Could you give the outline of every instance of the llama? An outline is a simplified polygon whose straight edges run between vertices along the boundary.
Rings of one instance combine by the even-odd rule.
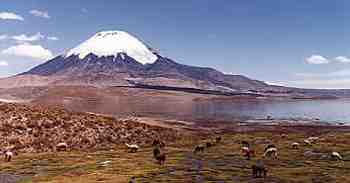
[[[8,150],[4,152],[5,161],[10,162],[11,161],[13,156],[14,156],[14,153],[10,151],[9,152]]]
[[[127,143],[124,144],[127,146],[127,147],[130,153],[136,153],[138,151],[139,147],[139,146],[135,144],[131,144],[131,145]]]
[[[341,155],[337,152],[332,152],[330,156],[331,156],[332,159],[338,160],[342,160],[343,159]]]
[[[56,146],[56,150],[59,151],[66,151],[68,147],[67,143],[58,143]]]
[[[275,159],[277,159],[278,155],[278,151],[276,147],[271,147],[266,149],[264,154],[263,157],[271,157]]]
[[[266,178],[267,174],[267,170],[262,160],[258,160],[256,164],[254,165],[252,165],[252,174],[254,178]]]
[[[296,142],[292,143],[292,149],[299,149],[300,144]]]
[[[284,139],[288,137],[288,135],[284,133],[282,133],[281,136],[282,139]]]
[[[312,146],[312,142],[309,140],[307,139],[303,141],[306,146]]]
[[[243,156],[247,158],[247,160],[251,160],[249,159],[255,154],[254,150],[253,150],[248,147],[242,147],[241,149]]]
[[[160,165],[163,165],[165,163],[166,157],[165,153],[162,152],[160,148],[161,147],[155,147],[153,150],[153,157],[157,160]]]
[[[204,146],[203,145],[200,145],[196,146],[193,152],[195,153],[195,154],[199,152],[203,152],[204,150]]]
[[[308,137],[310,138],[306,139],[312,142],[316,141],[320,139],[319,137]]]

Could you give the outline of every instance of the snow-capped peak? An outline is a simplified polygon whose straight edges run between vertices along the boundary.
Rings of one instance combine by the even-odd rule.
[[[66,57],[73,55],[78,55],[81,60],[91,53],[99,57],[104,56],[117,56],[119,53],[128,55],[140,63],[145,64],[149,63],[153,63],[157,60],[157,56],[150,51],[150,50],[144,43],[128,33],[123,31],[105,31],[97,33],[92,37],[78,46],[72,49],[67,52]]]

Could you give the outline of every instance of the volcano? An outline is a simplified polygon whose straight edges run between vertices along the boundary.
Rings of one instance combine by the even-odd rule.
[[[253,80],[241,75],[228,75],[211,68],[206,68],[184,65],[176,62],[169,58],[164,57],[142,41],[129,33],[122,31],[104,31],[97,33],[90,38],[71,50],[29,70],[28,71],[12,77],[0,80],[0,87],[5,88],[27,86],[76,85],[86,85],[99,87],[118,86],[148,86],[186,88],[205,90],[230,92],[260,90],[270,86],[261,81]]]

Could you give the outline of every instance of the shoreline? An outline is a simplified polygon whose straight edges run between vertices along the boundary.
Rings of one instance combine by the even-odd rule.
[[[237,120],[229,121],[218,122],[220,121],[211,122],[205,121],[199,122],[178,120],[174,119],[159,118],[149,117],[132,117],[130,118],[120,118],[123,120],[129,120],[131,119],[136,122],[159,127],[173,129],[183,131],[188,131],[200,133],[214,133],[237,132],[254,132],[258,131],[281,132],[287,133],[290,132],[311,132],[309,131],[319,132],[323,131],[350,132],[350,124],[336,124],[329,122],[325,122],[317,120],[305,119],[274,119],[270,120],[264,119]]]

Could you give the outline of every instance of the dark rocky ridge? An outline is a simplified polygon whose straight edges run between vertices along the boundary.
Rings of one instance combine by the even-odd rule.
[[[112,86],[129,83],[128,81],[131,80],[140,84],[161,86],[167,83],[166,79],[170,79],[176,83],[176,85],[169,83],[164,85],[171,87],[180,87],[202,89],[225,91],[245,91],[262,89],[269,86],[263,82],[255,80],[239,75],[228,75],[211,68],[206,68],[190,66],[177,63],[170,59],[162,57],[158,55],[158,59],[155,63],[143,65],[132,58],[125,54],[118,54],[115,58],[114,56],[102,57],[98,57],[93,54],[90,54],[83,59],[80,59],[75,55],[67,57],[59,56],[28,71],[19,75],[34,75],[54,77],[67,78],[63,80],[55,81],[55,84],[68,84],[75,80],[89,80],[89,84],[99,85],[101,80],[108,85]],[[152,80],[152,83],[151,83],[147,80]]]

